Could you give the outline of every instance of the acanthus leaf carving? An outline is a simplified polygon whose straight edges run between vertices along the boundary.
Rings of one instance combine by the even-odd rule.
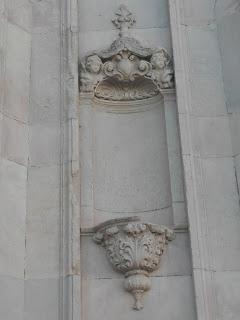
[[[94,236],[94,241],[97,243],[102,245],[106,250],[107,256],[114,269],[124,274],[125,277],[124,284],[125,289],[133,295],[135,299],[134,309],[139,310],[143,308],[143,304],[142,301],[144,293],[150,289],[151,285],[149,277],[150,273],[158,269],[160,264],[161,257],[163,254],[167,243],[173,239],[174,235],[173,231],[166,227],[137,221],[130,222],[123,219],[120,223],[119,221],[110,220],[108,225],[98,228]]]

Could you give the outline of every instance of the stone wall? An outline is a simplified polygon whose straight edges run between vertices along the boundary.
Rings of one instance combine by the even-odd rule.
[[[60,182],[60,6],[58,1],[43,1],[11,0],[1,2],[1,141],[0,194],[1,202],[0,215],[1,243],[0,274],[1,288],[0,317],[6,319],[59,319],[59,266],[60,212],[59,208]]]
[[[217,1],[215,9],[215,13],[217,24],[219,44],[222,63],[223,79],[225,98],[229,120],[232,146],[233,164],[233,168],[237,185],[236,187],[239,198],[240,174],[240,93],[239,89],[240,75],[240,2],[235,0],[231,1]],[[231,265],[224,264],[217,278],[217,283],[220,319],[233,319],[237,318],[240,312],[239,302],[240,302],[238,291],[240,290],[239,281],[240,277],[239,254],[239,234],[237,230],[239,229],[239,209],[236,204],[236,209],[232,211],[232,215],[228,209],[225,214],[229,216],[228,230],[233,237],[233,241],[225,240],[227,248],[231,247],[233,249],[227,249],[223,259],[231,260]]]
[[[239,146],[240,137],[239,54],[239,2],[235,0],[161,0],[100,1],[74,0],[0,0],[0,252],[0,318],[6,320],[93,320],[100,317],[107,319],[148,318],[157,319],[161,316],[169,319],[234,320],[239,318],[240,239],[239,198],[240,165]],[[145,308],[138,312],[131,310],[131,296],[122,289],[122,275],[114,271],[106,259],[104,250],[93,243],[92,236],[86,228],[111,217],[126,215],[134,208],[136,213],[145,217],[144,211],[148,211],[159,194],[163,194],[160,189],[148,195],[149,202],[144,202],[142,197],[138,200],[135,192],[126,205],[113,191],[119,187],[114,183],[106,192],[107,178],[99,168],[96,179],[98,195],[91,206],[79,209],[81,180],[82,187],[92,173],[90,159],[93,152],[102,168],[105,162],[113,172],[122,165],[110,166],[115,155],[110,152],[114,145],[126,146],[121,139],[129,135],[129,124],[136,129],[135,143],[140,136],[153,160],[150,167],[155,167],[160,160],[164,163],[161,179],[166,175],[167,195],[164,199],[171,199],[170,209],[160,217],[147,216],[152,221],[168,224],[185,225],[177,233],[163,258],[160,270],[154,273],[152,289],[145,297]],[[122,2],[136,15],[137,23],[131,33],[146,47],[165,47],[174,56],[177,98],[167,102],[168,106],[163,115],[161,103],[149,113],[153,125],[152,129],[163,138],[160,144],[166,154],[154,154],[154,150],[140,130],[144,116],[138,113],[138,121],[122,118],[120,129],[124,131],[115,141],[117,114],[89,113],[89,100],[80,99],[84,107],[78,110],[78,54],[81,59],[91,51],[105,49],[118,35],[111,21],[115,11]],[[88,143],[95,128],[95,150]],[[82,218],[81,259],[80,265],[80,213]],[[81,176],[79,172],[79,146],[81,163],[85,166]],[[136,146],[135,152],[144,152],[141,146]],[[83,134],[78,136],[79,121]],[[93,194],[86,192],[86,201]],[[185,195],[182,188],[183,177],[185,186]],[[178,140],[178,121],[181,146]],[[189,220],[189,234],[185,227]],[[144,183],[150,172],[146,171]],[[157,120],[163,125],[157,128]],[[108,146],[103,142],[109,138]],[[133,170],[135,160],[131,158]],[[157,138],[151,142],[157,145]],[[111,196],[111,202],[105,201]]]
[[[27,197],[27,172],[29,152],[29,113],[30,105],[29,101],[31,81],[30,76],[31,42],[31,5],[26,1],[1,1],[0,8],[0,60],[1,94],[0,125],[0,199],[1,204],[0,209],[0,240],[1,244],[0,265],[0,289],[1,293],[0,312],[2,318],[9,319],[22,319],[24,308],[24,286],[26,259],[25,243],[26,239]]]
[[[177,85],[181,140],[185,177],[186,192],[192,252],[194,281],[198,319],[237,319],[239,314],[239,300],[236,292],[240,290],[238,285],[239,273],[239,197],[235,174],[235,166],[232,149],[232,137],[229,122],[229,117],[225,93],[230,89],[224,82],[226,72],[222,72],[222,62],[225,63],[220,50],[222,44],[221,25],[217,25],[216,13],[218,5],[225,5],[230,8],[230,2],[222,1],[194,1],[186,0],[181,3],[171,0],[170,4],[171,24],[175,62],[176,81]],[[234,49],[233,59],[238,59],[238,52]],[[238,7],[237,1],[231,1],[233,6]],[[231,19],[232,24],[235,19]]]

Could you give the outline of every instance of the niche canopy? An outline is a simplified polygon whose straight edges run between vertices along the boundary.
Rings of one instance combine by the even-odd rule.
[[[111,45],[107,50],[93,52],[89,55],[85,57],[81,63],[81,74],[80,83],[82,92],[94,93],[96,97],[107,100],[132,100],[148,98],[156,95],[162,90],[174,88],[174,78],[173,65],[170,57],[166,49],[162,48],[156,49],[143,47],[140,42],[130,35],[130,28],[134,25],[136,21],[132,13],[123,5],[121,5],[115,15],[113,23],[119,30],[119,36]]]

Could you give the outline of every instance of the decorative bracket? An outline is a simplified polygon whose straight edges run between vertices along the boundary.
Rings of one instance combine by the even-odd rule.
[[[130,86],[134,82],[145,79],[146,81],[146,93],[141,89],[142,94],[131,95],[130,100],[143,99],[149,97],[149,90],[152,96],[157,94],[162,89],[174,88],[174,78],[173,65],[170,57],[167,51],[163,48],[155,49],[143,47],[139,41],[129,35],[129,30],[135,23],[135,19],[130,11],[123,4],[116,13],[116,17],[112,22],[119,30],[119,36],[111,45],[107,50],[92,53],[84,58],[80,65],[81,69],[80,85],[83,92],[94,92],[97,97],[108,100],[127,100],[125,95],[112,96],[106,95],[102,89],[101,84],[105,90],[107,86],[120,87],[122,91],[126,91],[126,87]],[[151,86],[148,85],[150,81]]]
[[[100,225],[95,228],[94,240],[97,244],[101,244],[106,250],[107,256],[110,262],[116,271],[123,273],[125,277],[124,284],[125,289],[133,295],[135,300],[133,309],[140,310],[143,308],[143,294],[151,288],[151,282],[149,278],[150,273],[158,269],[160,264],[160,260],[166,246],[174,237],[174,232],[168,228],[164,226],[148,223],[139,222],[141,221],[136,218],[129,218],[127,219],[118,219],[110,220]]]

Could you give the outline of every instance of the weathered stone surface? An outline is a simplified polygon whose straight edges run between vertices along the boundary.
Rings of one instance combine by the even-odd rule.
[[[113,0],[63,0],[1,0],[0,5],[0,297],[0,320],[94,320],[100,318],[122,320],[132,319],[237,320],[239,316],[240,227],[239,210],[240,164],[240,54],[240,6],[238,0]],[[174,61],[176,92],[164,93],[154,107],[146,99],[137,107],[126,103],[123,110],[115,104],[107,105],[82,93],[78,102],[78,61],[92,52],[106,49],[116,39],[118,32],[111,21],[118,7],[123,2],[138,20],[132,27],[131,36],[140,42],[143,48],[165,48]],[[138,313],[131,310],[131,297],[121,285],[122,275],[114,271],[106,259],[104,251],[93,243],[86,229],[110,219],[127,217],[134,215],[147,222],[166,225],[176,230],[176,239],[170,243],[162,257],[160,269],[152,273],[152,290],[146,294],[144,309]],[[146,92],[146,88],[140,88],[132,95]],[[126,97],[130,90],[128,85],[122,85],[122,91],[127,90]],[[80,225],[82,229],[81,241],[79,236]]]
[[[28,162],[28,146],[29,148],[28,141],[28,125],[17,120],[5,117],[4,117],[2,121],[2,144],[1,148],[2,156],[6,159],[13,161],[21,165],[27,166]]]
[[[240,291],[239,284],[240,274],[236,270],[231,272],[218,272],[215,274],[215,278],[217,289],[217,301],[219,306],[218,315],[220,320],[225,320],[235,319],[240,311],[239,302],[239,289]]]
[[[46,319],[47,320],[59,320],[59,311],[57,307],[58,303],[59,285],[59,279],[53,279],[30,279],[25,282],[25,300],[24,319],[29,320],[33,319],[40,320]]]
[[[24,280],[22,279],[18,279],[14,277],[8,276],[6,274],[0,276],[0,292],[1,296],[0,307],[0,313],[3,318],[4,315],[4,319],[9,320],[24,320]]]
[[[26,167],[20,165],[8,160],[2,159],[0,163],[0,196],[1,200],[0,229],[1,256],[0,265],[0,275],[23,279],[24,275],[25,255],[26,209],[26,200],[27,192],[26,187],[27,171]]]
[[[194,319],[195,313],[194,307],[193,292],[191,278],[183,276],[177,277],[161,277],[152,279],[153,286],[151,291],[145,296],[145,308],[139,313],[125,306],[129,305],[129,296],[121,286],[121,279],[99,279],[91,280],[87,282],[83,281],[83,288],[84,292],[83,303],[84,307],[83,312],[85,319],[94,320],[100,317],[112,318],[118,315],[118,319],[124,320],[129,318],[136,319],[149,317],[152,319],[156,319],[168,317],[173,318],[179,318],[179,311],[181,308],[183,317],[190,320]],[[109,307],[109,301],[111,301],[111,307]],[[179,290],[182,291],[180,295],[178,294]],[[182,309],[183,304],[186,307]],[[116,286],[119,290],[115,290]],[[93,303],[94,309],[92,306]]]

